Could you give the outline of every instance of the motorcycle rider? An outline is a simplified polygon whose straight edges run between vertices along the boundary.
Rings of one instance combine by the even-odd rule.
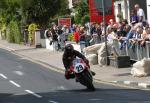
[[[69,44],[68,43],[65,47],[65,48],[62,59],[64,67],[65,67],[65,78],[68,79],[76,77],[75,76],[75,75],[69,72],[70,66],[72,62],[74,59],[74,58],[78,57],[84,60],[84,61],[90,69],[89,62],[83,54],[76,50],[75,51],[73,45]],[[95,75],[95,73],[91,71],[92,74]]]

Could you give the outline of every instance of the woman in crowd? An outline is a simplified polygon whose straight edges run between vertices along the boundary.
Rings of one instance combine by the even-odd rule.
[[[83,52],[83,50],[86,46],[86,34],[84,30],[84,27],[82,26],[80,27],[79,36],[79,40],[80,44],[81,52]]]

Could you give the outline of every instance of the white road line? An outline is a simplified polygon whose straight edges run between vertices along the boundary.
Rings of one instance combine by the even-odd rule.
[[[14,71],[12,72],[20,76],[23,76],[25,74],[21,71]]]
[[[11,83],[17,87],[22,87],[20,85],[15,82],[11,80],[9,82]]]
[[[43,97],[29,90],[25,90],[26,92],[35,96],[39,98],[41,98]]]
[[[52,101],[48,101],[51,103],[57,103],[59,102]]]
[[[8,50],[9,51],[14,51],[16,50],[8,46],[6,47]]]
[[[60,90],[64,90],[67,89],[63,86],[58,86],[57,89]]]
[[[100,101],[104,99],[95,98],[93,99],[88,99],[91,101]]]
[[[8,79],[4,74],[0,73],[0,76],[4,78],[4,79]]]

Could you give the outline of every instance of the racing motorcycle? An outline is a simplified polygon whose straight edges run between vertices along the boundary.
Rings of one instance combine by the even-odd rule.
[[[76,81],[79,82],[83,85],[87,87],[87,89],[94,91],[95,89],[94,85],[93,84],[93,76],[90,70],[88,65],[85,63],[83,59],[79,58],[75,58],[72,63],[71,67],[70,68],[70,72],[74,74],[75,76]]]

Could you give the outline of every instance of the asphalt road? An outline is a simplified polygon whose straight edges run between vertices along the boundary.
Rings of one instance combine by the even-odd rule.
[[[123,88],[115,86],[99,83],[94,83],[96,90],[95,92],[92,92],[85,89],[85,87],[74,81],[76,80],[65,80],[63,74],[53,71],[42,66],[34,63],[25,59],[26,58],[19,57],[15,55],[10,52],[0,49],[0,103],[150,103],[150,92],[148,91],[144,91],[140,90]]]

